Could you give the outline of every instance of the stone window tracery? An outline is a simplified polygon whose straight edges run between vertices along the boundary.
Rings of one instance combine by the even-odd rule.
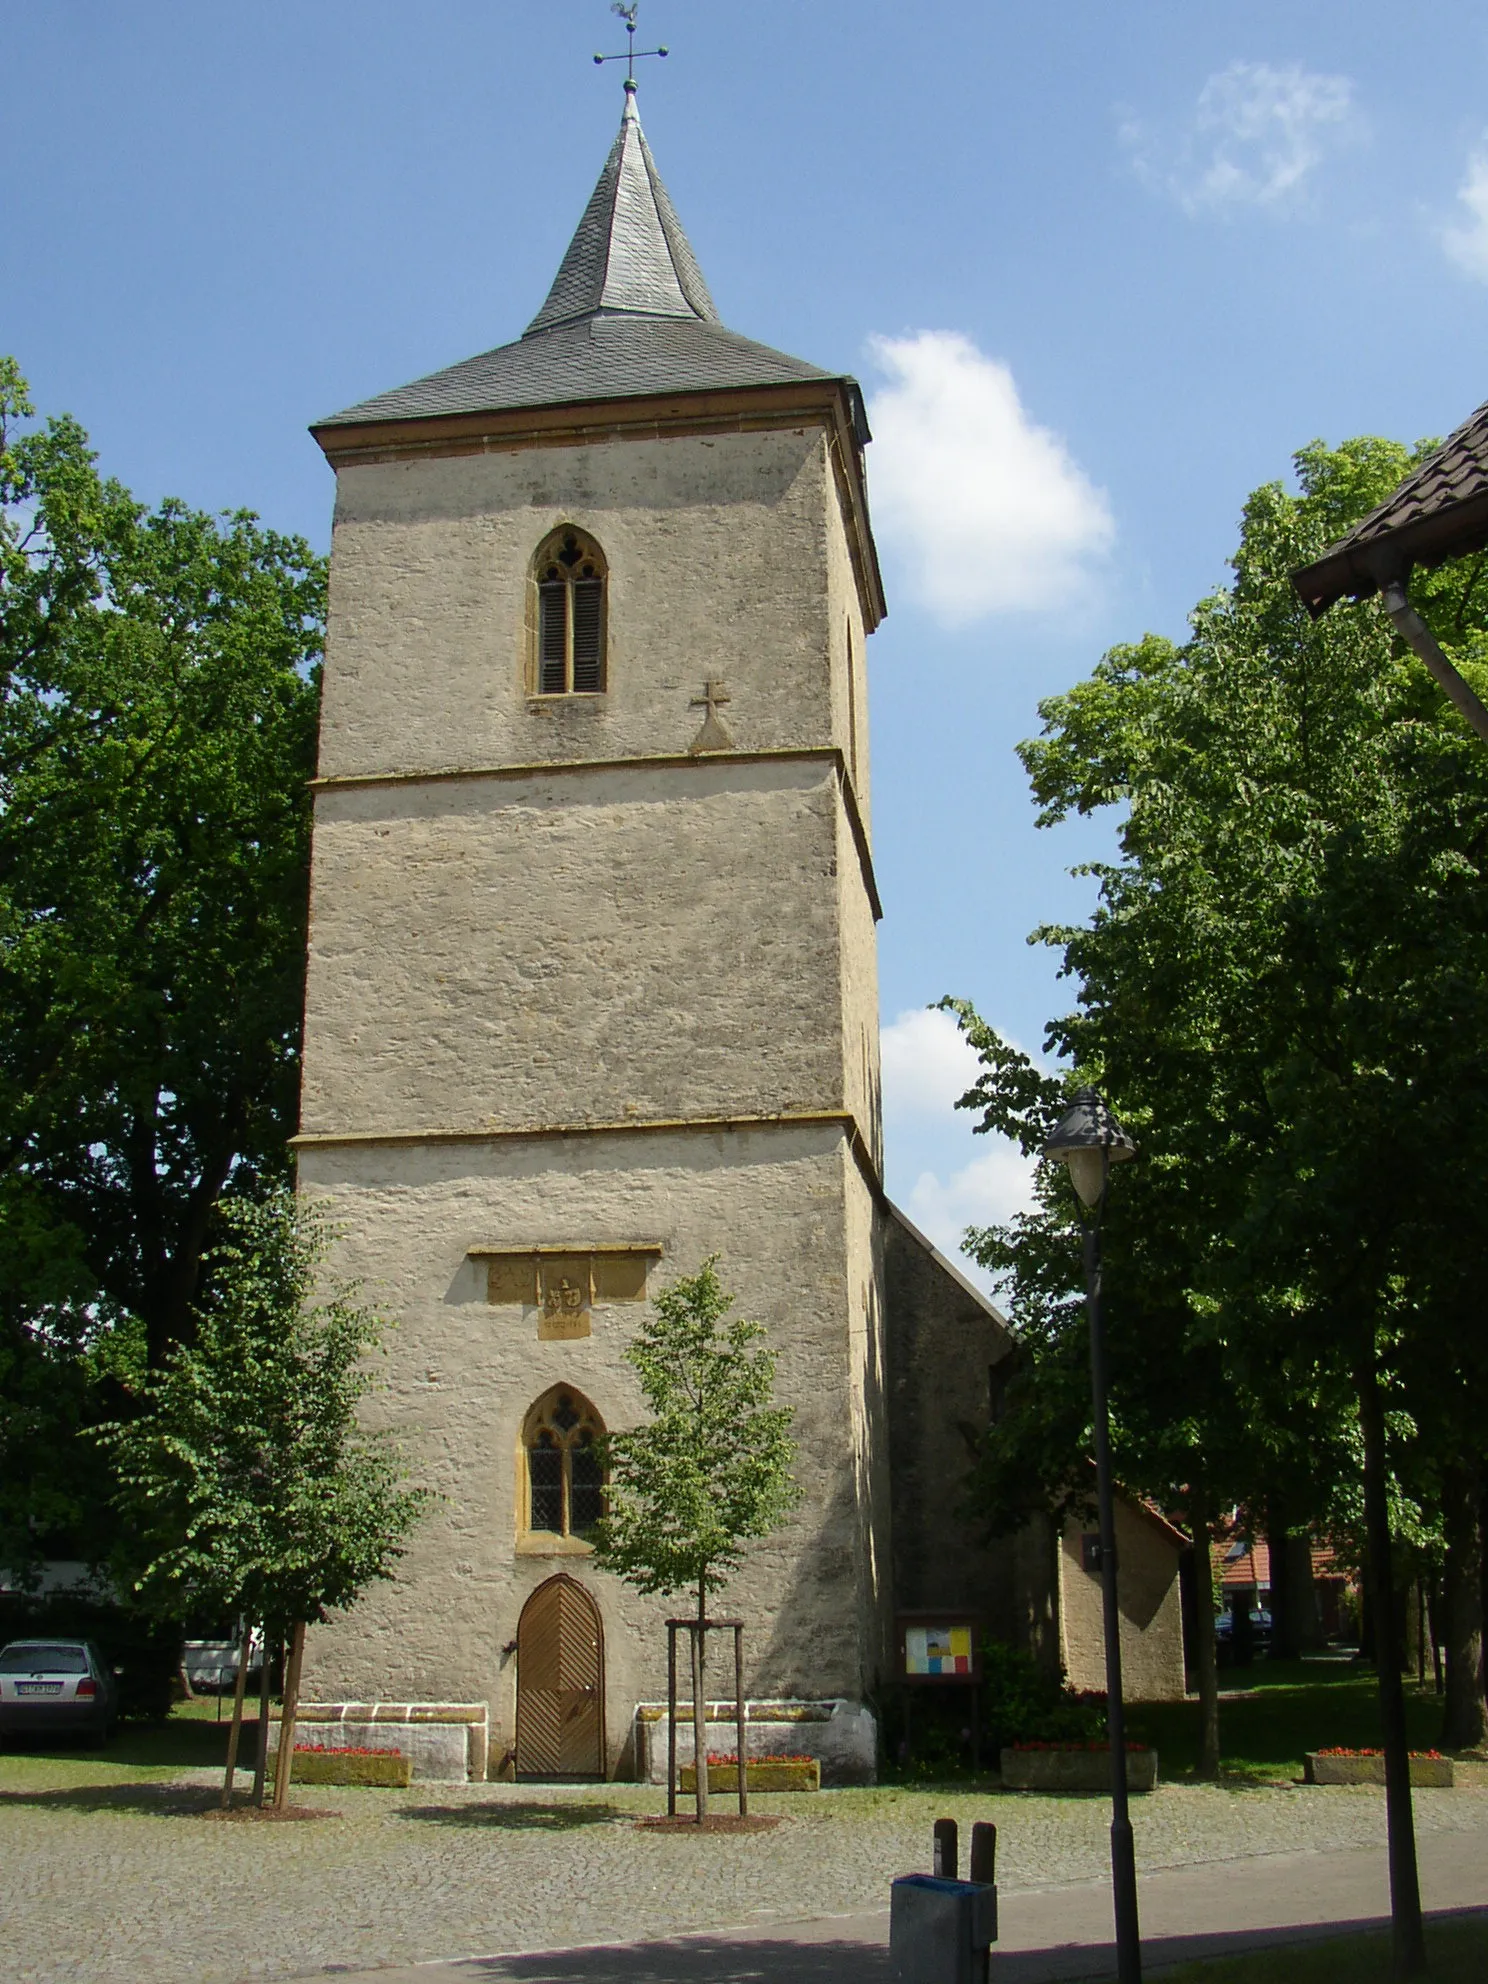
[[[594,1407],[572,1387],[556,1386],[530,1408],[523,1429],[523,1469],[526,1507],[523,1527],[532,1543],[581,1544],[604,1513],[604,1475],[598,1445],[606,1429]]]
[[[532,664],[532,689],[541,696],[603,694],[606,683],[607,565],[596,540],[572,525],[563,525],[549,535],[538,549],[533,566],[536,604]]]

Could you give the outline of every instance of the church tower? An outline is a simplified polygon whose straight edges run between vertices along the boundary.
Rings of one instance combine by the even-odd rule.
[[[799,1448],[800,1507],[719,1595],[747,1623],[750,1694],[862,1700],[889,1658],[890,1565],[874,883],[869,828],[865,639],[885,612],[863,481],[867,428],[858,385],[726,330],[647,147],[629,82],[619,134],[545,302],[521,339],[326,419],[313,430],[338,478],[315,821],[299,1179],[339,1229],[336,1262],[396,1324],[378,1408],[438,1496],[394,1579],[309,1640],[305,1684],[315,1698],[488,1703],[493,1770],[608,1774],[627,1756],[635,1704],[664,1694],[667,1599],[643,1597],[593,1568],[585,1535],[603,1496],[592,1438],[643,1416],[624,1349],[655,1289],[715,1253],[740,1313],[766,1323]]]

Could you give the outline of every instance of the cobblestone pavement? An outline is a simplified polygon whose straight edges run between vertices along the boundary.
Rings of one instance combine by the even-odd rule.
[[[203,1781],[14,1790],[0,1774],[0,1972],[15,1984],[124,1980],[132,1984],[223,1984],[501,1951],[537,1950],[883,1906],[891,1876],[927,1865],[931,1819],[992,1817],[999,1823],[999,1881],[1005,1891],[1101,1877],[1107,1862],[1107,1813],[1103,1801],[887,1790],[759,1800],[785,1822],[759,1835],[692,1837],[638,1830],[631,1820],[658,1807],[656,1793],[627,1786],[545,1790],[511,1786],[415,1787],[404,1793],[303,1788],[297,1799],[337,1814],[318,1823],[219,1823],[200,1815],[211,1796]],[[1225,1789],[1177,1785],[1138,1801],[1134,1812],[1140,1865],[1149,1869],[1384,1842],[1383,1794],[1373,1789]],[[1416,1793],[1423,1860],[1436,1833],[1480,1832],[1488,1850],[1488,1788]]]

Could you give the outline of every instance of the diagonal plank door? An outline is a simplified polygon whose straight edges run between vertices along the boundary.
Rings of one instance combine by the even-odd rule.
[[[526,1602],[518,1627],[516,1772],[519,1777],[605,1776],[602,1631],[598,1610],[586,1590],[565,1573],[546,1581]]]

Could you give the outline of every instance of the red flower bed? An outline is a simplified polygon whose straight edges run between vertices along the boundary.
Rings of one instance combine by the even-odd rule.
[[[749,1759],[750,1767],[763,1763],[810,1764],[816,1760],[812,1756],[802,1753],[771,1753],[763,1756],[754,1756]],[[706,1753],[706,1762],[709,1768],[716,1767],[733,1768],[737,1767],[737,1755],[733,1753],[716,1753],[711,1751]]]
[[[1319,1756],[1334,1757],[1378,1757],[1384,1754],[1381,1749],[1357,1749],[1341,1747],[1332,1747],[1318,1750],[1312,1753]],[[1434,1749],[1424,1751],[1413,1751],[1408,1753],[1411,1758],[1422,1758],[1430,1760],[1444,1760],[1444,1753]]]
[[[1110,1746],[1106,1741],[1020,1741],[1007,1746],[1014,1751],[1027,1752],[1109,1752]],[[1142,1742],[1128,1741],[1125,1745],[1127,1752],[1144,1752],[1150,1747]]]
[[[294,1755],[313,1755],[320,1754],[342,1756],[402,1756],[401,1749],[394,1748],[325,1746],[321,1744],[295,1744]]]

